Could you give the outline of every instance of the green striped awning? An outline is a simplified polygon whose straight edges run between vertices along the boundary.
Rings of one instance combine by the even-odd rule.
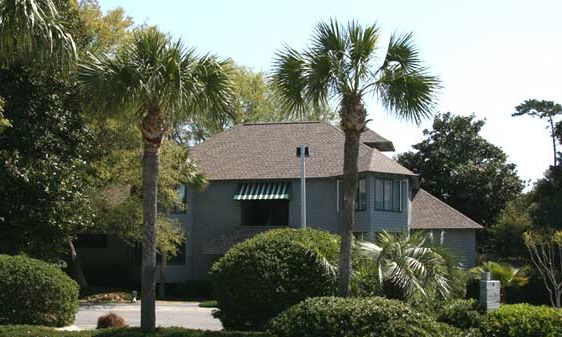
[[[255,182],[253,183],[244,183],[240,184],[237,192],[234,196],[234,200],[290,200],[290,182]]]

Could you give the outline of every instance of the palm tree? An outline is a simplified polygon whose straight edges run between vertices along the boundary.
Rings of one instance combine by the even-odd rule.
[[[500,263],[491,261],[487,261],[480,266],[471,269],[470,271],[476,279],[480,278],[483,272],[490,272],[492,279],[500,281],[501,301],[503,303],[506,299],[506,287],[520,287],[524,286],[528,283],[529,279],[524,268],[518,268],[506,263]]]
[[[389,233],[384,231],[379,234],[375,243],[360,241],[356,243],[359,254],[375,260],[380,287],[387,297],[398,297],[402,299],[410,298],[415,295],[426,297],[436,294],[445,299],[449,298],[452,290],[451,285],[453,281],[452,276],[456,267],[460,267],[453,257],[440,247],[432,245],[424,234],[420,232],[406,233]]]
[[[354,207],[358,176],[357,161],[360,136],[366,125],[367,111],[363,99],[370,94],[376,95],[386,109],[394,113],[400,118],[418,122],[432,114],[434,95],[439,86],[439,82],[437,78],[428,74],[426,70],[421,64],[418,53],[412,42],[412,34],[392,35],[383,59],[377,58],[377,51],[380,47],[381,41],[378,27],[374,25],[363,27],[354,22],[345,26],[332,19],[329,23],[319,23],[314,32],[311,47],[300,52],[287,46],[277,53],[271,80],[290,114],[303,114],[310,103],[319,106],[333,100],[338,105],[341,127],[345,134],[343,177],[344,202],[342,212],[340,274],[339,292],[341,296],[349,296],[349,286],[351,274],[351,252],[353,236]]]
[[[156,263],[155,230],[157,210],[157,187],[159,168],[159,151],[163,138],[167,136],[170,129],[185,120],[192,120],[198,116],[221,123],[231,114],[231,84],[227,62],[210,55],[198,57],[193,50],[186,50],[181,41],[173,42],[170,37],[152,27],[134,31],[132,40],[126,43],[114,57],[107,56],[93,57],[91,63],[81,66],[80,77],[86,91],[91,97],[96,110],[100,112],[111,113],[133,114],[136,118],[143,140],[143,223],[141,309],[141,327],[145,332],[155,329],[155,285]]]
[[[76,57],[76,48],[72,37],[53,0],[0,0],[0,66],[7,66],[24,58],[43,65],[56,64],[66,64],[74,62]]]

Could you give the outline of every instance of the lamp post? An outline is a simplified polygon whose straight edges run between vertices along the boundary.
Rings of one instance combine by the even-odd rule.
[[[298,146],[296,150],[297,157],[301,157],[301,216],[301,225],[300,223],[301,228],[305,229],[307,224],[306,219],[306,163],[305,158],[309,156],[309,147],[302,145],[299,148]]]

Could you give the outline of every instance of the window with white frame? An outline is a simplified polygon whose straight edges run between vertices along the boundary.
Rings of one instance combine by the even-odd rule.
[[[360,178],[358,181],[355,204],[355,211],[366,211],[368,202],[367,199],[367,182],[366,178]],[[341,180],[336,180],[336,211],[339,213],[343,205],[343,192],[342,187],[343,185]]]
[[[375,199],[374,206],[375,210],[380,211],[387,211],[400,212],[403,210],[402,195],[402,181],[393,179],[375,179]]]

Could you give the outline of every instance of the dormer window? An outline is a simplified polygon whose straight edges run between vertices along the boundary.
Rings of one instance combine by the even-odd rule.
[[[403,210],[402,197],[402,183],[400,180],[388,179],[375,179],[375,202],[374,207],[376,211],[385,211],[400,212]]]

